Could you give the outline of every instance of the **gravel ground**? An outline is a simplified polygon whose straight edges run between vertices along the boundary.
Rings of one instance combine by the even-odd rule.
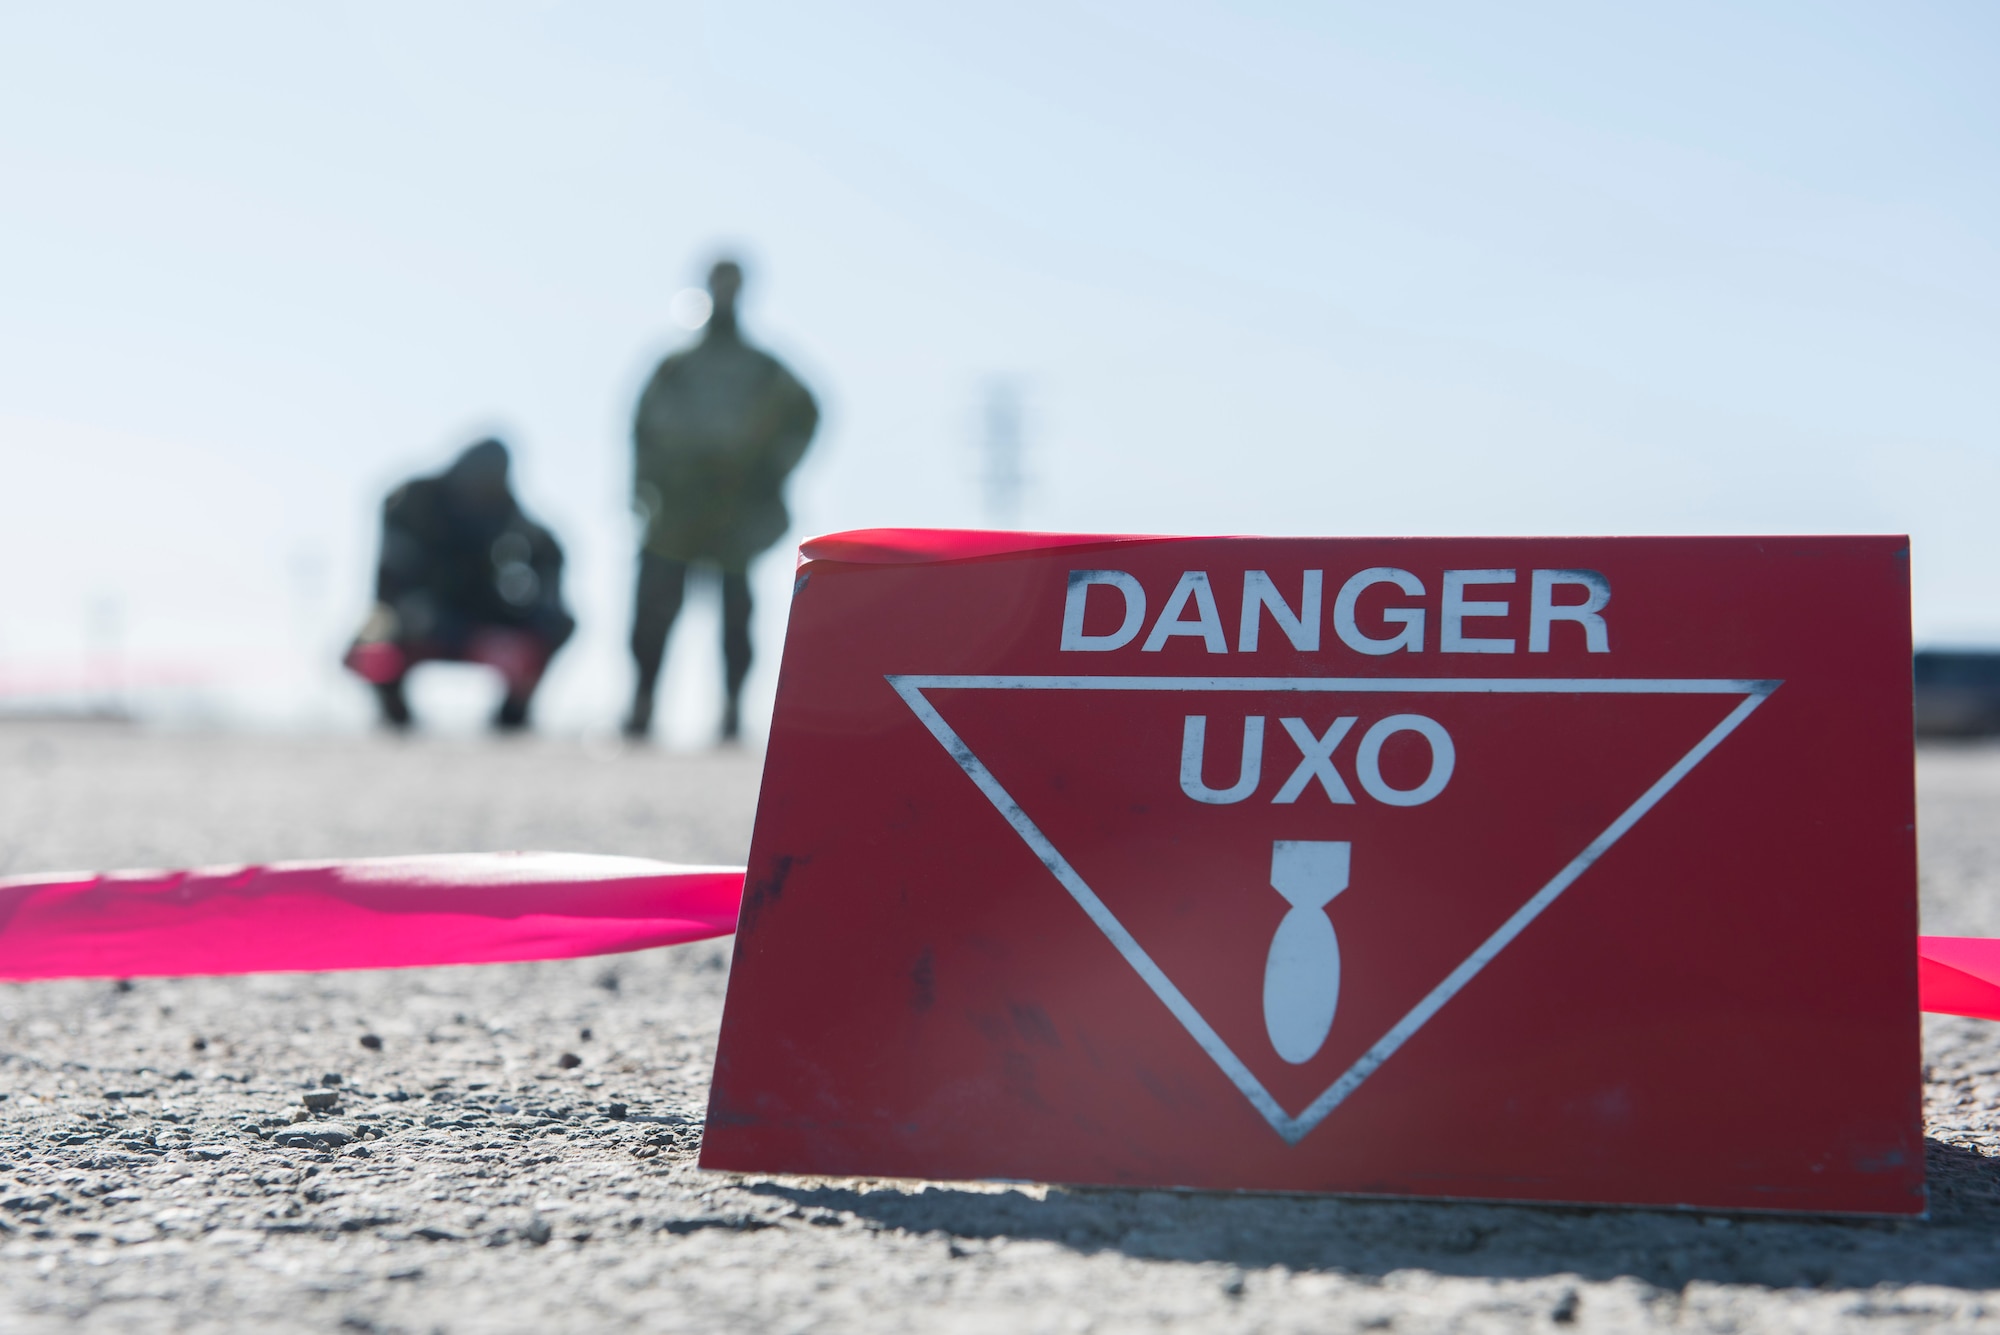
[[[1841,1223],[1653,1213],[736,1177],[693,1166],[729,952],[707,943],[647,954],[558,963],[351,974],[0,986],[0,1330],[548,1331],[553,1330],[1295,1331],[1598,1328],[1931,1330],[2000,1325],[2000,1159],[2000,1025],[1927,1020],[1933,1213],[1929,1223]],[[523,847],[740,862],[747,844],[759,761],[751,753],[682,758],[548,741],[321,739],[158,733],[106,725],[0,724],[0,872]],[[2000,935],[2000,749],[1927,751],[1920,762],[1926,927],[1931,932]]]

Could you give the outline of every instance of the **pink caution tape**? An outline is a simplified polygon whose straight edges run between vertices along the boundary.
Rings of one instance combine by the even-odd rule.
[[[805,540],[799,547],[799,562],[826,561],[868,565],[926,563],[980,559],[1062,549],[1108,548],[1136,543],[1183,542],[1189,539],[1140,535],[1086,535],[1059,533],[898,528],[853,530]]]
[[[1922,1011],[2000,1020],[2000,939],[1959,937],[1919,937],[1919,992]]]
[[[158,976],[378,968],[567,958],[650,948],[727,935],[735,930],[744,877],[742,868],[688,867],[636,858],[550,853],[500,853],[425,856],[157,871],[58,874],[0,879],[0,980]],[[2000,938],[1922,937],[1919,941],[1919,1004],[1924,1011],[2000,1020]]]
[[[688,867],[635,858],[547,853],[500,853],[271,864],[168,871],[60,874],[0,879],[0,978],[121,977],[377,968],[563,958],[641,949],[721,936],[734,932],[744,876],[742,868]]]

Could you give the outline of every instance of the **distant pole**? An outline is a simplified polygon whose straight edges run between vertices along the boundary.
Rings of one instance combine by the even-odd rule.
[[[89,711],[101,717],[117,719],[126,716],[123,663],[124,619],[122,602],[116,594],[104,593],[93,597],[88,606],[87,631],[91,660],[86,670],[86,682],[96,687],[99,699],[85,705]]]
[[[1019,526],[1026,483],[1023,462],[1022,396],[1017,382],[998,378],[988,383],[983,407],[982,456],[982,501],[986,522],[999,529]]]

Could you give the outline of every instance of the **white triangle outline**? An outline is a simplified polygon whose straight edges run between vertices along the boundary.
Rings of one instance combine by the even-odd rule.
[[[1287,1144],[1296,1144],[1322,1122],[1780,686],[1783,680],[1640,678],[1336,678],[1152,676],[890,675],[885,679],[1209,1057]],[[1288,1114],[1158,966],[922,693],[934,689],[1164,691],[1169,692],[1742,695],[1744,699],[1468,956],[1393,1027],[1297,1116]]]

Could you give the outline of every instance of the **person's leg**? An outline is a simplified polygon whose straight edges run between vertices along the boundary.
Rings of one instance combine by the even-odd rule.
[[[723,570],[721,574],[721,586],[726,699],[722,733],[724,740],[735,740],[740,732],[740,695],[752,663],[750,628],[752,602],[747,572],[738,570]]]
[[[496,732],[511,733],[525,731],[528,725],[528,713],[532,695],[509,693],[503,700],[492,720],[492,727]]]
[[[395,731],[404,731],[411,727],[413,719],[404,690],[404,675],[388,681],[371,683],[376,697],[383,725]]]
[[[404,690],[404,679],[417,656],[415,648],[397,642],[398,619],[395,611],[386,604],[377,604],[342,660],[343,665],[366,681],[375,695],[383,725],[399,731],[409,729],[412,717]]]
[[[527,727],[532,699],[555,655],[572,636],[575,628],[574,619],[558,608],[539,613],[529,624],[508,630],[508,649],[503,660],[496,663],[507,683],[507,693],[493,721],[494,727],[501,731],[515,731]]]
[[[504,625],[478,628],[472,635],[464,655],[466,661],[486,664],[500,673],[505,686],[504,698],[492,721],[494,728],[505,733],[527,728],[532,699],[554,651],[561,641],[550,642],[549,638],[527,627]]]
[[[636,670],[636,684],[632,706],[624,725],[626,735],[636,738],[645,736],[651,729],[656,684],[663,662],[667,637],[683,603],[687,564],[642,551],[640,558],[631,641]]]

